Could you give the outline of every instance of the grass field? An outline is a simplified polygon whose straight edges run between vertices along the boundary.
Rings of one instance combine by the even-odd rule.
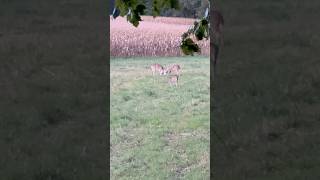
[[[209,109],[209,103],[210,99],[209,94],[209,80],[210,74],[208,57],[150,58],[131,58],[125,59],[111,58],[111,118],[110,116],[111,124],[111,179],[118,180],[126,179],[130,180],[169,179],[209,179]],[[159,76],[154,80],[150,70],[145,68],[155,62],[163,64],[179,63],[182,67],[182,74],[179,80],[179,87],[170,87],[167,81],[167,77]]]

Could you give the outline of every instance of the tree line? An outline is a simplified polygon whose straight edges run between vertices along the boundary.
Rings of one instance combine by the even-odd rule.
[[[179,9],[165,8],[163,8],[160,12],[160,16],[172,17],[176,17],[195,18],[202,18],[208,6],[208,1],[206,0],[179,0]],[[151,16],[152,14],[151,10],[154,2],[153,1],[155,0],[142,0],[142,3],[146,5],[145,15],[147,15]],[[110,0],[109,3],[109,14],[112,14],[113,8],[115,7],[115,3],[114,0]]]

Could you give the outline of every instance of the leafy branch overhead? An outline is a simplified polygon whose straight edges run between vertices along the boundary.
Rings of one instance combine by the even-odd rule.
[[[193,26],[190,27],[187,32],[183,33],[181,37],[182,37],[182,41],[180,45],[182,52],[186,55],[192,55],[195,53],[200,53],[201,51],[199,47],[192,39],[193,34],[198,42],[204,39],[209,39],[209,29],[210,25],[209,20],[209,8],[207,8],[203,18],[202,17],[199,21],[195,21]],[[115,20],[119,15],[123,17],[126,16],[128,21],[134,26],[138,27],[140,20],[142,22],[141,15],[145,15],[145,10],[147,9],[143,0],[115,0],[115,7],[112,15]],[[162,9],[174,9],[179,10],[180,8],[179,0],[153,0],[152,5],[152,13],[153,17],[159,16]]]
[[[209,18],[208,14],[209,10],[207,7],[205,14],[205,16],[199,21],[195,21],[193,26],[190,27],[187,32],[183,33],[182,36],[182,42],[180,46],[180,47],[182,51],[185,55],[192,55],[195,53],[200,53],[201,51],[199,47],[190,37],[190,36],[194,35],[197,41],[205,39],[208,40],[210,36],[209,33],[209,29],[210,25],[209,22]]]
[[[146,6],[145,5],[143,1],[137,0],[115,0],[115,4],[116,8],[114,10],[112,15],[114,19],[118,17],[119,15],[123,17],[127,15],[127,20],[136,27],[138,26],[140,21],[142,21],[141,16],[141,15],[145,15]],[[168,8],[179,9],[179,1],[177,0],[153,0],[152,13],[154,17],[159,16],[162,9]]]

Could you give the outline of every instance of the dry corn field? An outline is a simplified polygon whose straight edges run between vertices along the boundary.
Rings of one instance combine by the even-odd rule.
[[[194,19],[182,18],[162,17],[158,17],[154,18],[150,16],[143,16],[142,21],[137,28],[128,22],[127,22],[126,18],[120,17],[114,20],[110,18],[110,55],[113,57],[157,56],[159,57],[164,56],[183,56],[179,46],[181,42],[181,36],[183,32],[187,31],[189,27],[194,23]],[[201,48],[201,55],[209,56],[210,50],[210,43],[208,39],[203,41],[199,41],[198,43]]]

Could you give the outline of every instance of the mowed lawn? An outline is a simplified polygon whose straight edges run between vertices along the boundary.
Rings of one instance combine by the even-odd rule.
[[[111,58],[111,101],[110,105],[111,163],[111,179],[147,180],[152,179],[209,179],[209,175],[210,107],[210,76],[209,57],[197,57],[155,58]],[[148,67],[154,63],[159,63],[163,65],[177,63],[181,65],[182,69],[182,74],[179,80],[179,87],[171,87],[168,83],[168,77],[164,76],[157,76],[154,80],[151,71]]]

